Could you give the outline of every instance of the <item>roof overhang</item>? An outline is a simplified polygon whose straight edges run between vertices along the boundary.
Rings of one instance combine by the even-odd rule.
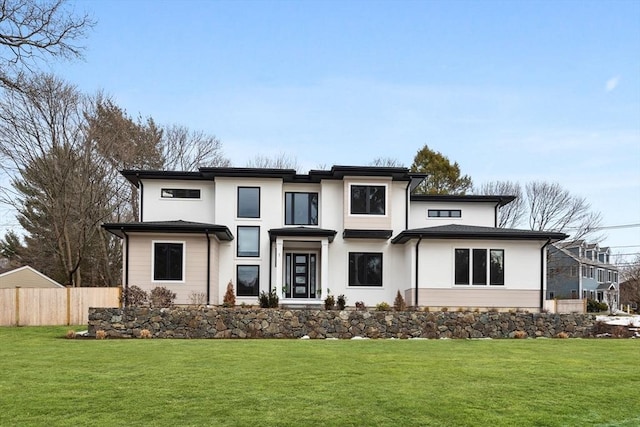
[[[343,238],[352,238],[375,239],[381,239],[385,240],[390,238],[393,234],[393,230],[362,229],[345,229],[343,232]]]
[[[415,194],[411,194],[411,201],[422,202],[462,202],[489,203],[496,204],[499,206],[503,206],[511,202],[516,199],[516,196],[508,195],[447,195]]]
[[[181,221],[168,221],[164,222],[146,222],[124,223],[108,223],[102,224],[103,228],[113,234],[121,238],[125,237],[127,233],[171,233],[194,234],[203,234],[214,235],[219,241],[230,241],[235,238],[228,227],[221,225]]]
[[[306,227],[300,226],[302,227],[290,227],[271,229],[269,231],[270,240],[275,241],[277,237],[294,237],[319,238],[328,238],[328,242],[333,242],[337,231],[333,230],[317,228]]]
[[[565,239],[569,236],[563,233],[513,229],[484,227],[455,225],[444,225],[446,226],[429,227],[417,229],[405,230],[392,239],[390,243],[399,244],[403,244],[413,239],[461,239],[484,240],[549,240],[553,242]]]

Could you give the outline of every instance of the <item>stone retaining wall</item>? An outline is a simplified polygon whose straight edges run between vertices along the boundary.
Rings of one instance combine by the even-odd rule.
[[[291,310],[284,309],[196,308],[154,309],[138,307],[125,309],[109,308],[90,308],[89,313],[89,335],[94,337],[97,330],[104,330],[109,337],[127,338],[140,337],[140,330],[147,329],[154,338],[300,338],[304,336],[317,339],[330,338],[348,339],[355,337],[380,338],[493,338],[532,337],[555,337],[562,331],[570,337],[591,337],[596,318],[592,315],[582,314],[463,312],[395,312],[359,311]]]

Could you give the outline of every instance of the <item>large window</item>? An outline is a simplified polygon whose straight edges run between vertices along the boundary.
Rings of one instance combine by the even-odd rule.
[[[260,227],[254,226],[237,226],[237,257],[257,257],[260,255],[259,248],[259,235]]]
[[[259,266],[255,265],[237,265],[237,296],[258,296],[260,287],[259,282]]]
[[[432,209],[428,209],[428,217],[431,218],[461,218],[461,210],[444,210]]]
[[[288,192],[285,195],[285,225],[318,225],[318,193]]]
[[[237,218],[260,218],[260,187],[238,187],[237,208]]]
[[[153,281],[183,281],[184,243],[160,242],[153,242]]]
[[[351,252],[349,255],[349,286],[382,286],[382,253],[357,253]]]
[[[457,285],[504,285],[504,250],[500,249],[455,249],[455,259],[454,282]]]
[[[386,190],[386,186],[360,185],[352,185],[350,188],[350,196],[351,204],[350,213],[353,214],[378,215],[385,215],[386,209],[385,198]]]
[[[191,189],[169,188],[161,188],[161,198],[171,198],[194,199],[199,199],[201,196],[201,189]]]

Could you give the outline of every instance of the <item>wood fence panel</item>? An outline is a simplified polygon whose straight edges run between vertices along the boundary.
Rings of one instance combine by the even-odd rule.
[[[62,325],[66,324],[66,289],[62,288],[20,288],[19,295],[19,326]]]
[[[6,326],[15,325],[16,319],[16,288],[12,289],[0,289],[0,326]]]
[[[15,288],[13,289],[0,289],[0,326],[11,326],[80,325],[88,323],[88,307],[120,307],[120,288]]]
[[[120,307],[120,288],[70,288],[69,316],[69,324],[75,325],[88,324],[88,309],[91,307],[101,308]]]

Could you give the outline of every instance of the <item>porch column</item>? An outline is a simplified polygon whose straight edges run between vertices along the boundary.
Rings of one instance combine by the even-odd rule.
[[[321,242],[320,265],[320,287],[322,291],[321,297],[327,295],[327,291],[329,284],[329,268],[328,245],[328,239],[324,238]]]
[[[275,285],[276,293],[279,297],[282,295],[283,281],[283,239],[280,237],[276,237],[276,248],[274,261],[275,265]]]

